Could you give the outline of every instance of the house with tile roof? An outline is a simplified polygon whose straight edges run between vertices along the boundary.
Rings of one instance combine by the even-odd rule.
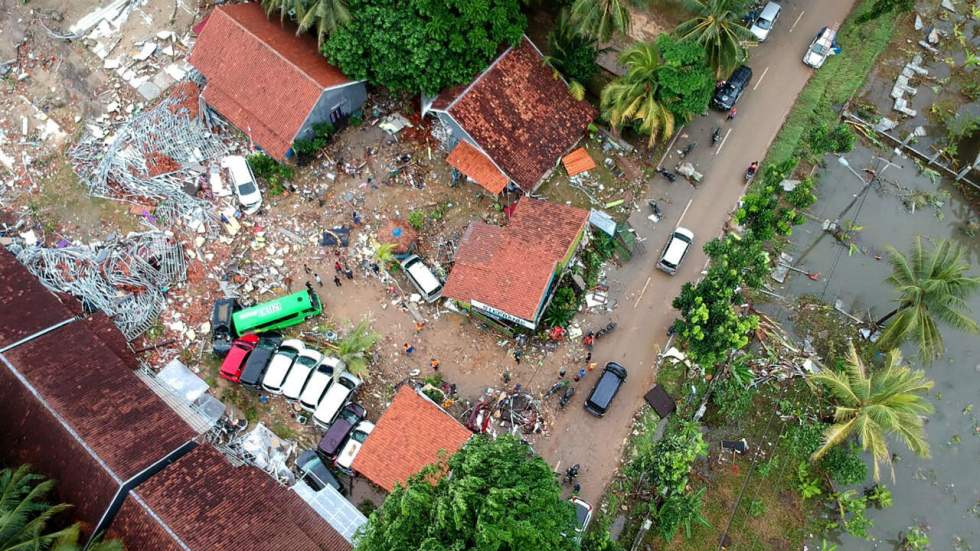
[[[465,231],[454,259],[454,264],[443,290],[443,296],[452,299],[463,308],[500,324],[532,330],[536,328],[565,269],[585,239],[589,216],[586,210],[546,201],[523,197],[516,203],[508,225],[503,227],[477,222],[471,223]]]
[[[447,90],[423,103],[423,114],[430,114],[440,121],[443,128],[440,136],[450,153],[447,160],[451,165],[492,194],[497,195],[510,185],[525,192],[533,192],[559,163],[560,159],[576,145],[598,112],[588,103],[571,97],[563,80],[554,76],[553,70],[545,66],[542,54],[528,38],[524,37],[516,46],[508,48],[482,73],[469,84]]]
[[[307,34],[297,37],[294,23],[269,19],[258,3],[244,3],[214,7],[203,24],[188,61],[208,80],[202,95],[207,105],[249,136],[254,143],[272,157],[282,161],[292,157],[295,140],[313,138],[314,124],[328,122],[337,126],[362,107],[367,95],[364,82],[349,79],[322,56],[313,37]]]
[[[354,471],[390,493],[397,484],[405,485],[408,479],[428,465],[436,463],[441,459],[447,459],[462,447],[473,435],[469,430],[428,398],[408,385],[403,385],[397,392],[390,406],[384,412],[355,458],[352,466]]]

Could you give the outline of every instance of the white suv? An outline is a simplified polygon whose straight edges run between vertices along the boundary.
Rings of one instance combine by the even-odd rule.
[[[298,400],[310,377],[323,358],[321,353],[312,349],[305,349],[299,353],[293,364],[282,387],[282,393],[287,400]]]
[[[781,11],[781,6],[773,2],[768,2],[762,10],[750,29],[750,31],[760,42],[764,42],[768,37]]]
[[[299,353],[305,349],[303,342],[296,339],[290,339],[281,343],[277,351],[271,360],[262,381],[262,385],[263,389],[273,394],[281,394],[283,385],[292,366]]]
[[[319,404],[333,381],[346,369],[345,364],[337,358],[328,356],[323,358],[314,371],[307,382],[303,390],[299,400],[302,407],[308,411],[313,412]]]
[[[669,274],[673,275],[676,271],[680,263],[686,255],[694,240],[694,233],[687,229],[682,227],[677,227],[672,234],[662,252],[657,267]]]
[[[221,161],[221,166],[226,169],[230,177],[233,190],[245,214],[253,214],[258,211],[262,203],[262,196],[252,172],[244,156],[226,156]]]
[[[327,429],[344,405],[350,400],[354,393],[363,383],[360,379],[345,371],[339,375],[323,397],[313,414],[314,424],[322,429]]]
[[[432,303],[442,296],[443,283],[438,278],[424,263],[418,255],[412,255],[401,261],[401,266],[414,286],[427,302]]]

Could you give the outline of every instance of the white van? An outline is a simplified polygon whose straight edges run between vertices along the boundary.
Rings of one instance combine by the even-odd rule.
[[[423,262],[417,255],[411,255],[400,262],[401,266],[414,286],[426,301],[430,303],[440,299],[443,287],[443,283],[438,278]]]
[[[339,375],[323,397],[313,414],[314,424],[322,429],[327,429],[342,408],[351,398],[356,390],[362,383],[360,379],[345,371]]]
[[[344,371],[346,367],[342,361],[334,357],[328,356],[323,358],[310,377],[304,388],[300,397],[300,405],[308,411],[313,412],[316,408],[333,381],[338,377],[340,372]]]

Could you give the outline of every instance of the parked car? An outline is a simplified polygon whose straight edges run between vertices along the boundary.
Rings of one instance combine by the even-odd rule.
[[[366,415],[365,409],[360,405],[356,403],[348,403],[340,412],[337,418],[332,424],[319,443],[317,449],[323,458],[331,460],[337,455],[349,434],[359,422],[363,420]]]
[[[627,377],[627,370],[622,366],[615,362],[608,362],[604,368],[595,386],[586,400],[584,406],[587,411],[595,416],[600,417],[604,415],[610,406],[612,401]]]
[[[276,351],[283,340],[280,335],[271,333],[261,335],[257,345],[248,358],[240,377],[240,383],[244,386],[256,390],[260,387],[269,364]]]
[[[814,68],[820,68],[824,63],[828,57],[834,54],[834,44],[836,36],[836,31],[828,27],[824,27],[814,38],[803,57],[803,62],[807,65]]]
[[[314,411],[325,394],[328,388],[341,372],[347,369],[345,364],[337,358],[328,356],[323,358],[311,375],[300,396],[300,403],[303,408],[311,412]]]
[[[217,356],[222,357],[226,356],[230,349],[233,338],[232,315],[240,306],[235,298],[218,299],[214,304],[212,311],[211,324],[212,352]]]
[[[426,301],[430,303],[438,300],[441,296],[443,284],[438,278],[424,263],[418,255],[411,255],[400,262],[401,266],[414,286]]]
[[[573,496],[569,501],[574,505],[576,513],[576,526],[575,530],[576,534],[575,539],[578,543],[581,541],[592,519],[593,513],[593,509],[591,505],[577,496]]]
[[[244,212],[248,214],[253,214],[261,208],[262,197],[254,176],[244,156],[233,155],[224,157],[221,161],[221,166],[226,169],[231,181],[231,186]]]
[[[262,380],[262,388],[267,391],[273,394],[281,394],[283,385],[292,366],[299,353],[306,348],[302,341],[295,339],[289,339],[280,344],[277,351],[273,356]]]
[[[255,347],[259,339],[257,335],[249,334],[236,339],[232,342],[231,347],[220,368],[220,376],[225,379],[236,383],[240,381],[240,377],[247,359],[249,355]]]
[[[367,420],[361,420],[351,433],[341,452],[338,455],[335,461],[335,465],[342,471],[350,475],[353,475],[352,466],[353,462],[359,451],[368,437],[375,427],[373,423]]]
[[[659,269],[669,274],[673,275],[693,243],[694,235],[691,231],[683,227],[677,227],[671,235],[664,247],[657,265]]]
[[[297,400],[305,387],[308,380],[323,358],[322,354],[314,349],[306,348],[300,352],[291,367],[282,388],[282,394],[288,400]]]
[[[751,26],[750,31],[760,42],[764,42],[768,37],[773,27],[781,12],[781,6],[774,2],[768,2],[761,11]]]
[[[712,100],[712,106],[716,109],[727,111],[733,107],[744,92],[752,77],[752,70],[745,65],[741,65],[732,73],[731,77],[718,87]]]
[[[308,484],[313,490],[318,491],[329,485],[342,492],[343,487],[327,466],[314,450],[305,450],[297,457],[296,464],[300,479]]]
[[[322,429],[327,429],[333,421],[342,407],[349,401],[355,391],[363,383],[360,379],[347,372],[343,372],[339,376],[327,391],[320,403],[314,412],[313,417],[314,423]]]

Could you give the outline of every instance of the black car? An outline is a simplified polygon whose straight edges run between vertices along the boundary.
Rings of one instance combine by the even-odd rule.
[[[296,461],[296,465],[300,475],[300,479],[307,483],[314,491],[318,491],[329,485],[342,493],[342,486],[337,479],[314,450],[306,450],[300,454]]]
[[[317,450],[323,458],[332,460],[340,451],[349,434],[353,429],[366,415],[365,409],[360,405],[356,403],[348,403],[341,411],[336,419],[331,425],[319,443]]]
[[[716,109],[726,111],[730,110],[735,104],[748,86],[752,76],[752,71],[749,67],[742,65],[735,69],[730,78],[717,88],[711,105]]]
[[[214,354],[219,357],[225,357],[230,350],[232,341],[234,337],[232,326],[232,314],[241,307],[235,298],[218,299],[214,304],[211,319],[211,326],[212,348]]]
[[[612,401],[627,377],[627,370],[622,366],[615,362],[610,362],[604,368],[595,386],[585,402],[584,407],[590,413],[598,417],[603,416],[609,408]]]
[[[249,355],[240,376],[240,383],[246,387],[255,390],[259,389],[269,362],[283,340],[281,336],[277,334],[272,333],[261,335],[258,343]]]

